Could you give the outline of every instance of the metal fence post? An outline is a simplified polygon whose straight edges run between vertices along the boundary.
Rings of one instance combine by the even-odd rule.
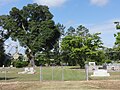
[[[42,81],[42,66],[40,66],[40,81]]]
[[[62,81],[64,81],[64,66],[62,64]]]
[[[54,78],[54,69],[53,71],[54,66],[52,64],[52,81]]]
[[[4,66],[4,68],[5,78],[5,82],[6,80],[6,70]]]
[[[85,64],[85,69],[86,75],[86,79],[88,82],[88,64]]]

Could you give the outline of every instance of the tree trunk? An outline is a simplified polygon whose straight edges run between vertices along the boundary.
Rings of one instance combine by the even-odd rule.
[[[35,66],[35,61],[34,63],[35,58],[33,53],[32,53],[30,49],[29,50],[28,49],[26,53],[29,61],[29,65],[33,67]]]
[[[34,67],[35,67],[35,64],[34,59],[35,61],[34,55],[31,54],[30,63],[31,66]]]

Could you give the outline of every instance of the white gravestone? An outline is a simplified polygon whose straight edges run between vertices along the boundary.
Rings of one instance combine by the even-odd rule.
[[[19,74],[24,74],[29,72],[29,68],[25,67],[27,68],[24,68],[24,71],[20,72],[17,73]]]
[[[17,73],[19,74],[35,74],[35,71],[33,67],[28,68],[27,66],[25,69],[24,67],[24,71],[20,72]]]
[[[96,66],[95,62],[89,62],[89,71],[93,71],[96,70]]]
[[[101,69],[100,70],[96,70],[92,73],[94,74],[90,76],[97,76],[95,77],[99,76],[98,77],[110,76],[110,74],[106,71],[108,70]]]
[[[26,74],[35,74],[35,71],[33,67],[30,67],[29,70],[30,71]]]
[[[89,66],[95,66],[95,62],[89,62]]]

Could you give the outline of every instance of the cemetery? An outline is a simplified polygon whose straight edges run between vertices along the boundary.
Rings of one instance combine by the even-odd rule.
[[[83,69],[73,69],[79,67],[71,66],[65,66],[63,67],[64,70],[62,70],[62,68],[57,66],[53,68],[51,67],[42,67],[41,70],[41,77],[40,74],[40,69],[39,67],[35,67],[35,73],[29,74],[27,73],[29,70],[27,67],[25,70],[25,68],[6,68],[4,70],[0,68],[0,86],[2,86],[4,88],[8,88],[9,85],[11,85],[11,90],[13,89],[13,87],[17,89],[15,90],[21,90],[21,88],[29,88],[30,85],[32,88],[37,90],[38,88],[41,89],[44,87],[44,89],[43,90],[55,88],[53,89],[62,89],[62,87],[69,89],[77,89],[82,88],[80,89],[84,89],[86,88],[82,86],[85,85],[87,89],[91,89],[89,88],[96,89],[114,89],[112,90],[120,88],[119,82],[120,76],[120,72],[109,72],[110,74],[110,76],[96,77],[96,76],[91,77],[91,75],[94,73],[89,73],[89,79],[90,80],[86,81],[86,77],[85,70]],[[108,87],[104,86],[106,85],[110,87]],[[98,74],[101,75],[101,74],[102,73]],[[114,87],[111,86],[115,85],[114,86]],[[62,72],[62,71],[63,71],[63,75]],[[40,86],[43,85],[42,87]],[[109,82],[109,86],[108,84]],[[26,72],[25,71],[26,69]],[[116,83],[118,84],[115,84]],[[6,84],[8,85],[5,85]],[[34,86],[31,86],[32,85]]]
[[[108,0],[46,0],[22,0],[1,0],[0,3],[0,90],[98,90],[120,90],[120,31],[119,33],[120,28],[119,15],[117,10],[119,6],[120,0],[116,0],[115,2]]]

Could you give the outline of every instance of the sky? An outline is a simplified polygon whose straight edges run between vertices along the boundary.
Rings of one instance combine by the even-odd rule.
[[[49,6],[49,9],[54,16],[53,21],[54,19],[55,23],[60,23],[67,27],[65,28],[67,29],[71,26],[75,27],[75,28],[80,25],[84,25],[85,27],[89,29],[90,33],[94,33],[101,32],[101,35],[100,35],[104,44],[104,46],[109,47],[113,47],[114,45],[115,39],[114,34],[118,32],[115,28],[114,22],[116,21],[120,21],[120,16],[119,9],[120,5],[120,0],[0,0],[0,15],[7,14],[8,14],[12,7],[16,7],[20,9],[22,9],[22,7],[28,4],[37,3],[40,5],[45,5]]]

